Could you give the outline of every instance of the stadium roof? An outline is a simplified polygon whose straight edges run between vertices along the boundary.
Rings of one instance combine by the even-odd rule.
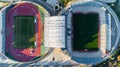
[[[107,3],[115,3],[117,1],[115,0],[97,0],[99,1]]]
[[[2,41],[3,35],[3,31],[2,27],[3,29],[2,23],[3,25],[3,19],[2,21],[3,18],[1,17],[3,16],[1,12],[0,13],[0,18],[2,18],[1,20],[0,21],[1,22],[0,25],[0,53],[2,53],[4,48],[3,47],[3,39]]]
[[[0,53],[2,53],[2,44],[0,44]]]
[[[56,5],[58,2],[58,0],[47,0],[46,2],[51,5],[53,6],[57,6]]]
[[[65,17],[63,16],[55,16],[51,17],[46,17],[45,19],[45,23],[44,28],[45,28],[44,32],[44,36],[45,40],[44,39],[45,43],[45,47],[60,47],[65,48]]]
[[[0,0],[1,1],[20,1],[18,0]]]

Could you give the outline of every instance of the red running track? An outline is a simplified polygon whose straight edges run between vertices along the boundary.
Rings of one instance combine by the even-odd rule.
[[[28,61],[32,60],[37,57],[41,55],[41,40],[42,26],[40,15],[40,13],[37,8],[33,5],[29,3],[20,3],[22,4],[18,4],[9,11],[6,15],[6,32],[7,30],[6,37],[6,52],[10,52],[11,55],[17,60],[25,62]],[[13,48],[14,34],[12,26],[14,24],[13,20],[15,19],[13,17],[18,15],[25,16],[27,15],[28,17],[29,15],[32,16],[36,16],[37,17],[37,21],[36,25],[37,27],[37,31],[36,32],[38,33],[35,34],[36,40],[36,47],[37,48],[33,49],[33,53],[31,55],[29,47],[28,49],[19,49]]]

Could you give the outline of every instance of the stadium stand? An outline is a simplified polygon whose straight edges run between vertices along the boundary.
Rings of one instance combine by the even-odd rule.
[[[83,58],[81,57],[86,58],[84,57],[88,58],[87,57],[91,58],[95,57],[99,57],[103,56],[103,54],[101,50],[100,50],[96,52],[73,52],[69,53],[71,54],[71,56],[76,57],[80,57]],[[73,54],[74,54],[74,55],[73,56]]]
[[[71,28],[71,24],[72,22],[71,21],[72,17],[71,19],[72,15],[72,13],[68,13],[67,20],[67,28]]]
[[[71,53],[72,51],[71,47],[73,46],[71,44],[70,46],[72,39],[71,41],[71,36],[67,36],[67,44],[70,44],[66,46],[69,48],[66,48],[70,51],[67,52]]]
[[[2,45],[1,43],[3,42],[0,42],[0,53],[2,53],[2,48],[3,50]],[[2,21],[2,13],[0,11],[0,22],[3,22]],[[0,37],[0,41],[3,41],[2,40],[2,36],[1,38],[2,34],[1,32]],[[2,30],[2,24],[0,23],[0,30]]]
[[[5,44],[4,46],[5,42],[5,33],[4,35],[5,31],[5,26],[4,28],[5,24],[5,20],[4,22],[5,16],[5,11],[1,10],[0,15],[0,23],[1,21],[0,26],[0,42],[1,40],[0,45],[0,53],[3,53],[4,55],[5,51]]]
[[[111,16],[108,12],[108,14],[106,14],[106,28],[107,26],[106,32],[107,30],[106,37],[107,35],[106,39],[107,41],[106,46],[106,50],[110,51],[111,49]]]
[[[102,59],[101,57],[95,57],[91,58],[87,57],[83,58],[82,56],[82,58],[78,57],[72,57],[72,59],[78,62],[87,64],[96,63],[99,61],[103,60]]]
[[[70,29],[70,30],[66,33],[71,34],[72,30],[71,27],[72,29],[72,24],[71,26],[72,22],[71,21],[72,17],[72,13],[69,12],[67,16],[67,28]],[[67,35],[67,44],[71,44],[72,39],[71,41],[71,35]],[[72,51],[71,47],[73,46],[70,45],[68,45],[66,46],[70,48],[66,48],[71,51]]]
[[[4,63],[0,63],[0,67],[8,67],[8,64]]]
[[[98,8],[102,6],[100,5],[99,5],[95,2],[87,2],[83,4],[79,4],[82,2],[77,2],[72,5],[73,6],[78,6],[82,7],[86,6],[97,7],[98,7]]]

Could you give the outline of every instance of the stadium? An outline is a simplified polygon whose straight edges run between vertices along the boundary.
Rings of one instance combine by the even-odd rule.
[[[65,16],[66,18],[66,29],[67,35],[66,33],[66,38],[67,44],[66,42],[67,47],[68,48],[66,48],[68,52],[72,59],[73,60],[79,63],[90,64],[97,64],[107,59],[116,49],[118,44],[119,34],[118,35],[119,31],[119,21],[116,15],[112,9],[110,8],[108,9],[106,4],[103,4],[99,2],[93,1],[87,1],[79,2],[81,1],[77,1],[75,2],[70,2],[67,6],[60,14]]]
[[[47,12],[51,9],[46,10],[47,7],[43,7],[35,3],[27,1],[21,1],[19,2],[13,3],[0,10],[0,23],[1,21],[0,28],[1,33],[0,36],[0,59],[1,65],[5,66],[3,65],[19,66],[23,61],[23,66],[26,65],[26,66],[31,64],[41,66],[39,65],[44,65],[55,64],[64,65],[81,64],[96,65],[108,59],[116,50],[118,46],[118,42],[120,37],[119,31],[120,27],[119,20],[117,16],[113,10],[107,5],[103,3],[95,1],[77,1],[68,3],[66,7],[62,10],[58,16],[49,16],[55,13],[53,9],[50,10],[53,10],[53,13]],[[54,52],[52,48],[59,48],[58,52],[62,52],[62,55],[58,56],[57,52],[52,54],[51,52]],[[60,58],[64,59],[63,56],[68,56],[66,57],[70,59],[66,61],[68,62],[66,63],[63,59],[61,62]],[[54,54],[57,54],[58,58],[56,58]]]
[[[16,3],[15,3],[3,9],[3,12],[5,11],[5,13],[3,13],[3,17],[4,15],[5,19],[2,19],[2,22],[5,24],[1,25],[4,27],[1,29],[5,28],[6,29],[2,30],[2,34],[3,32],[4,34],[3,39],[4,37],[2,44],[3,42],[2,49],[4,50],[1,50],[5,56],[12,60],[17,61],[23,62],[27,62],[35,60],[42,57],[50,50],[49,48],[45,48],[44,45],[44,35],[43,37],[44,33],[43,31],[44,27],[44,18],[45,16],[49,16],[49,13],[42,7],[34,3],[30,2],[18,2]],[[3,22],[4,21],[6,22]]]

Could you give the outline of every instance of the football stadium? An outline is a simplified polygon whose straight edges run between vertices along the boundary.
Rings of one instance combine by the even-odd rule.
[[[113,10],[109,8],[109,9],[105,7],[109,7],[108,6],[99,2],[93,1],[85,1],[81,2],[79,1],[75,1],[77,2],[72,2],[68,4],[66,8],[64,8],[62,12],[60,14],[65,16],[66,18],[66,32],[67,32],[66,36],[67,46],[67,50],[72,59],[73,60],[79,63],[88,64],[97,64],[105,60],[116,50],[119,37],[118,32],[119,26],[119,21],[117,17],[115,13],[114,15],[114,11],[111,11]],[[117,19],[118,21],[116,21]]]

